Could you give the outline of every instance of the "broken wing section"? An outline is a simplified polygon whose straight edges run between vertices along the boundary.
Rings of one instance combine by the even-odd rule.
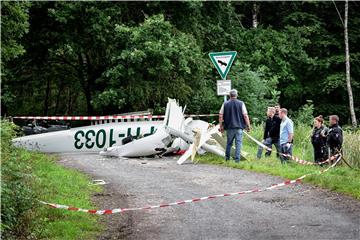
[[[166,152],[170,149],[176,150],[177,146],[172,145],[175,140],[180,143],[180,140],[173,139],[169,133],[167,129],[168,126],[181,132],[183,129],[184,117],[183,110],[174,99],[168,99],[165,117],[163,125],[158,127],[158,128],[154,134],[140,139],[135,140],[124,145],[107,148],[99,153],[104,156],[125,157],[136,157],[149,156],[157,154],[162,154]]]
[[[171,99],[169,98],[168,100],[164,122],[164,126],[169,127],[173,129],[175,129],[179,131],[183,131],[183,124],[185,119],[184,117],[183,108],[180,106],[179,105],[175,99]]]
[[[154,134],[128,143],[124,145],[113,147],[108,148],[100,152],[100,155],[106,156],[121,157],[136,157],[149,156],[162,153],[166,151],[166,149],[171,142],[172,141],[171,137],[165,129],[161,125]]]

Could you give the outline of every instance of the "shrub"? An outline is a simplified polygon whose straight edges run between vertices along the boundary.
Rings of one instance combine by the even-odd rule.
[[[55,163],[55,158],[44,154],[28,151],[24,149],[13,147],[10,140],[15,136],[15,128],[13,124],[2,120],[1,125],[1,142],[2,150],[1,154],[2,168],[2,180],[1,185],[2,197],[1,206],[2,210],[1,215],[1,234],[4,239],[94,239],[96,235],[101,229],[97,223],[97,216],[91,216],[78,213],[69,213],[65,211],[55,211],[38,203],[37,200],[51,201],[69,203],[86,208],[93,209],[94,207],[91,203],[91,194],[100,190],[99,188],[88,185],[89,177],[74,170],[64,168]]]
[[[312,101],[311,100],[307,100],[307,103],[301,107],[298,111],[293,114],[294,116],[294,120],[295,124],[300,125],[305,125],[311,126],[313,123],[314,116],[313,118],[314,110],[314,106]]]
[[[1,164],[2,168],[1,195],[1,234],[4,239],[18,239],[23,237],[21,236],[27,236],[27,238],[31,238],[31,234],[29,231],[29,226],[31,223],[31,210],[35,205],[34,196],[35,194],[32,190],[31,186],[33,182],[33,179],[31,175],[31,168],[29,164],[19,157],[22,153],[23,150],[12,147],[11,140],[15,135],[15,125],[6,121],[1,121]]]
[[[278,80],[276,76],[269,76],[269,69],[263,66],[252,70],[251,65],[242,63],[236,62],[233,68],[234,75],[230,75],[232,82],[232,88],[238,89],[238,98],[243,101],[244,101],[246,105],[249,112],[249,115],[254,123],[258,123],[262,121],[266,115],[266,111],[268,106],[272,106],[277,103],[280,92],[275,91]]]

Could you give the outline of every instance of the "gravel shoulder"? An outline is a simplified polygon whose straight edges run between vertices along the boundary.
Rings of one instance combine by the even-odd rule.
[[[109,215],[101,217],[101,222],[105,227],[106,231],[99,236],[100,240],[111,239],[360,239],[360,202],[349,197],[305,184],[297,184],[270,191],[216,199],[166,208]],[[177,165],[174,157],[158,159],[145,158],[141,159],[128,159],[106,158],[102,157],[97,154],[61,154],[59,163],[67,167],[74,168],[86,173],[93,178],[105,180],[108,184],[104,185],[105,191],[94,196],[94,200],[99,208],[104,209],[131,207],[139,207],[188,199],[210,195],[265,187],[284,180],[280,178],[257,173],[217,166],[199,164],[195,165],[191,164]]]

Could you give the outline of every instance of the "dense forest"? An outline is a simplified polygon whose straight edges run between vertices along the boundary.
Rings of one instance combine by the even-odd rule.
[[[1,58],[2,115],[65,115],[110,114],[151,109],[156,113],[163,113],[168,96],[179,99],[181,105],[187,105],[187,113],[216,113],[224,99],[216,95],[216,80],[220,79],[208,56],[209,52],[230,50],[239,52],[228,76],[239,91],[239,98],[245,101],[252,119],[262,118],[267,105],[278,103],[291,110],[293,114],[313,105],[315,114],[329,115],[338,113],[343,124],[351,124],[348,91],[345,78],[344,10],[346,2],[199,2],[20,2],[1,2]],[[356,114],[360,117],[360,3],[350,1],[348,6],[348,25],[351,83]]]

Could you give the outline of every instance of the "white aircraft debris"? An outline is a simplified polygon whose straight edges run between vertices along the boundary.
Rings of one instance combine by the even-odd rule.
[[[68,130],[32,135],[16,138],[13,141],[14,145],[24,147],[30,150],[37,150],[43,152],[53,153],[58,152],[99,152],[103,156],[109,156],[122,158],[141,157],[160,155],[182,151],[186,151],[184,155],[179,159],[178,164],[183,164],[191,155],[193,161],[196,153],[210,152],[223,157],[225,156],[224,150],[218,144],[214,144],[214,140],[210,141],[211,135],[219,131],[219,126],[212,126],[207,122],[199,120],[194,120],[190,117],[185,119],[184,110],[174,99],[169,99],[167,105],[164,121],[143,121],[107,123],[76,128]]]

